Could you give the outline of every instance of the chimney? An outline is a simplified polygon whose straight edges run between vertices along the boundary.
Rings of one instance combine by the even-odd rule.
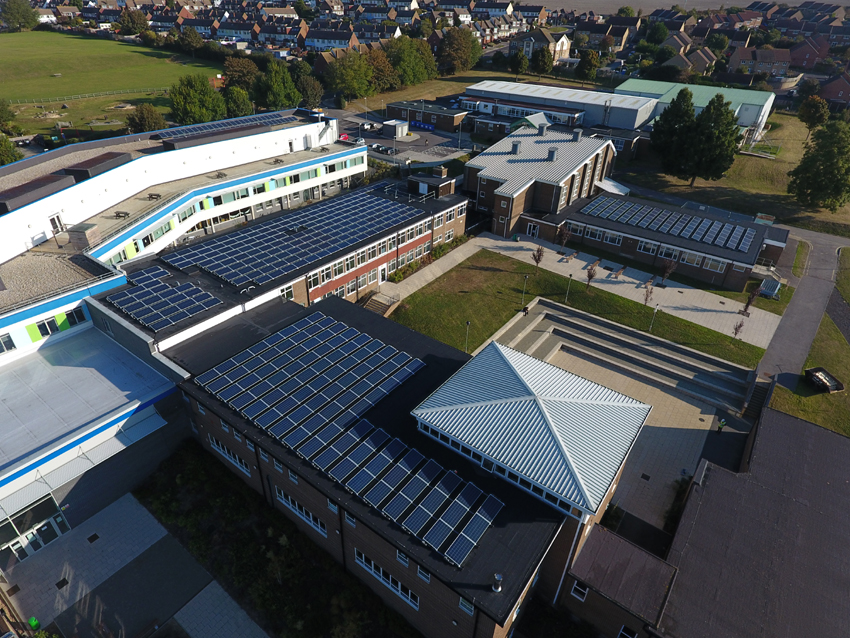
[[[549,125],[547,124],[540,124],[538,127],[538,135],[541,136],[545,136],[547,132]]]
[[[520,146],[520,142],[521,141],[517,140],[512,142],[511,150],[511,154],[513,155],[517,155],[519,154]]]
[[[557,147],[550,147],[548,151],[548,162],[552,162],[556,161],[557,157],[557,151],[558,151]]]
[[[582,129],[575,129],[574,132],[574,137],[573,141],[577,142],[581,141],[583,132]]]
[[[443,178],[447,177],[448,172],[446,166],[436,166],[432,168],[432,175],[438,177]]]
[[[501,574],[497,573],[493,576],[492,590],[495,592],[501,592],[502,588],[502,582],[503,578]]]

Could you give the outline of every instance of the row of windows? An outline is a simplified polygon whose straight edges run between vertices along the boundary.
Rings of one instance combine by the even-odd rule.
[[[325,523],[277,486],[275,485],[276,498],[300,518],[325,537],[327,537],[327,529]]]
[[[36,323],[37,328],[42,337],[47,337],[54,333],[59,332],[60,329],[54,317],[51,317]],[[83,309],[79,307],[65,313],[69,326],[74,326],[87,321]],[[5,335],[11,348],[6,349],[16,349],[11,338]],[[7,345],[4,341],[3,346],[6,347]]]
[[[394,592],[403,600],[409,604],[415,609],[419,609],[419,596],[413,592],[385,570],[374,562],[362,552],[355,548],[355,559],[358,564],[368,571],[386,586]]]
[[[233,451],[218,439],[210,434],[207,435],[211,446],[230,462],[237,467],[247,475],[250,476],[250,469],[247,463]]]
[[[576,581],[573,586],[570,594],[581,602],[585,602],[588,592],[588,586],[578,581]],[[617,637],[618,638],[637,638],[637,631],[633,630],[626,626],[622,625]]]
[[[0,354],[4,354],[11,351],[17,349],[12,338],[11,338],[9,334],[0,335]]]

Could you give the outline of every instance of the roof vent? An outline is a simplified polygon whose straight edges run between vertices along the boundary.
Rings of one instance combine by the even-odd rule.
[[[545,123],[543,124],[538,125],[538,135],[541,136],[545,136],[547,132],[549,125]]]
[[[512,142],[511,150],[511,154],[516,155],[520,154],[519,153],[520,147],[520,142],[521,141],[517,140]]]
[[[574,130],[574,139],[573,141],[577,142],[581,141],[583,132],[581,129],[578,129]]]
[[[558,151],[557,147],[551,147],[548,151],[548,162],[552,162],[556,161],[557,157],[557,151]]]
[[[502,584],[503,576],[498,573],[494,573],[493,579],[492,590],[495,592],[501,592],[502,588]]]

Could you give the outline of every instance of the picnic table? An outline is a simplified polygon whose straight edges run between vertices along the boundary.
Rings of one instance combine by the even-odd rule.
[[[157,200],[161,199],[161,194],[157,193],[148,193],[147,197],[149,201]]]

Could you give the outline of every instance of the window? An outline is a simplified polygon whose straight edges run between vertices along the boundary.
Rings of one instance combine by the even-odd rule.
[[[374,245],[369,247],[367,252],[368,260],[371,260],[377,257],[377,245]]]
[[[80,306],[66,313],[66,318],[70,326],[74,326],[78,324],[86,321],[85,315],[83,310]]]
[[[726,266],[727,262],[711,258],[706,258],[703,265],[703,268],[711,271],[721,273],[725,271]]]
[[[454,220],[455,216],[455,210],[453,209],[446,213],[446,223],[448,223]]]
[[[59,331],[58,325],[53,317],[44,320],[36,323],[38,329],[40,333],[43,337],[47,337],[51,334]]]
[[[485,198],[486,195],[484,191],[480,191],[479,196],[481,198]]]
[[[742,272],[746,271],[746,266],[739,264],[733,264],[733,270],[737,272]]]
[[[392,258],[388,263],[388,270],[390,273],[394,272],[397,268],[397,262],[395,258]]]
[[[441,242],[443,238],[442,234],[440,234],[436,236],[433,243],[436,244]]]
[[[459,218],[464,216],[465,212],[466,204],[463,204],[458,207],[457,212],[457,217]]]
[[[367,252],[366,250],[362,250],[357,253],[356,258],[357,256],[357,266],[362,265],[366,263],[367,259]]]
[[[362,552],[355,548],[355,559],[358,564],[368,571],[401,598],[415,609],[419,610],[419,597],[385,570],[376,564],[367,556]]]
[[[346,511],[345,514],[345,519],[346,523],[353,527],[356,527],[356,521],[352,515]]]
[[[423,245],[420,244],[420,245],[416,247],[415,252],[415,258],[418,259],[422,257],[423,253]]]
[[[254,443],[246,438],[245,444],[249,451],[254,451],[255,447]]]
[[[618,638],[637,638],[637,632],[632,630],[624,625],[621,629],[618,635]]]
[[[681,259],[681,263],[685,263],[691,265],[698,268],[702,260],[702,256],[697,254],[686,251],[682,253]]]
[[[427,583],[430,583],[431,576],[429,572],[424,569],[420,566],[417,567],[418,576]]]
[[[311,289],[320,286],[320,272],[309,274],[307,280],[308,289]]]
[[[367,283],[367,276],[368,275],[364,274],[358,277],[358,289],[362,289],[362,288],[366,287]]]
[[[474,608],[473,604],[462,597],[460,597],[459,602],[459,607],[463,610],[470,615],[474,615]]]
[[[291,285],[288,285],[281,288],[281,297],[284,299],[291,300],[294,298],[294,294],[293,289]]]
[[[434,225],[433,223],[434,228],[438,228],[442,226],[443,224],[443,214],[441,213],[434,217]]]
[[[374,283],[377,281],[377,269],[374,269],[368,272],[368,282],[369,284]]]
[[[250,470],[248,464],[235,453],[215,437],[208,433],[208,438],[212,448],[228,460],[232,464],[238,468],[247,475],[250,476]]]
[[[638,251],[652,255],[654,255],[658,248],[658,244],[651,242],[643,241],[639,241],[637,248]]]
[[[338,507],[337,504],[332,501],[331,501],[328,497],[327,502],[328,509],[335,513],[339,512],[338,511]]]
[[[238,442],[241,442],[242,440],[242,435],[234,429],[233,432],[234,439]]]
[[[585,601],[588,591],[587,586],[578,581],[576,581],[573,586],[571,592],[572,596],[583,602]]]
[[[658,256],[663,259],[678,260],[681,251],[665,246],[661,246],[658,251]]]
[[[356,256],[352,255],[345,259],[345,270],[348,271],[353,270],[356,266],[355,261],[355,257]]]
[[[259,451],[260,456],[263,461],[268,462],[269,456],[268,458],[268,454],[262,447]]]
[[[596,228],[588,227],[586,228],[585,237],[588,239],[599,241],[602,241],[604,234],[602,230]]]
[[[273,459],[274,466],[276,470],[282,473],[283,471],[283,466],[277,459]]]
[[[409,566],[409,560],[407,556],[402,552],[397,550],[397,560],[406,567]]]
[[[622,235],[617,234],[608,232],[606,232],[604,236],[604,242],[607,243],[619,246],[622,242]]]
[[[336,277],[341,276],[344,272],[344,261],[337,261],[333,266],[333,276]]]
[[[5,353],[16,349],[14,342],[8,333],[0,336],[0,355]]]
[[[197,434],[198,432],[197,426],[194,420],[190,418],[190,424],[192,431],[192,432]]]
[[[289,495],[284,492],[276,485],[275,490],[278,500],[305,522],[325,537],[327,537],[327,530],[324,522],[304,507]]]
[[[298,476],[291,470],[288,471],[289,479],[296,484],[298,484]]]
[[[321,278],[322,284],[332,279],[332,267],[326,267],[321,270]]]
[[[454,236],[454,231],[455,230],[451,229],[447,231],[445,235],[445,239],[447,242],[452,240]]]
[[[357,280],[355,279],[348,282],[347,287],[347,294],[350,295],[355,293],[357,289]]]

